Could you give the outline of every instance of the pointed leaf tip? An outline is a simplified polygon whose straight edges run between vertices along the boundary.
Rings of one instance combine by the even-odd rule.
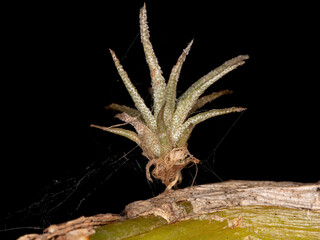
[[[244,64],[246,59],[250,57],[247,55],[240,55],[227,61],[218,67],[211,71],[189,87],[186,92],[182,94],[178,101],[178,103],[173,119],[173,131],[181,124],[184,122],[190,111],[196,102],[198,100],[199,96],[203,94],[205,90],[218,80],[229,72]]]
[[[165,108],[164,115],[165,122],[167,126],[170,126],[172,121],[172,117],[174,112],[176,99],[176,95],[177,83],[179,79],[182,66],[190,50],[193,43],[192,39],[179,57],[176,64],[172,69],[167,86],[166,87],[166,97],[165,95],[166,100],[166,104]]]
[[[143,47],[145,55],[146,61],[148,65],[151,77],[151,83],[153,91],[153,95],[152,96],[154,104],[154,115],[156,119],[163,104],[164,98],[164,94],[166,85],[164,77],[162,76],[162,72],[150,40],[149,28],[147,22],[147,13],[146,9],[145,4],[140,10],[140,32],[141,40]]]
[[[141,114],[142,117],[150,129],[151,129],[156,132],[156,123],[155,119],[150,110],[146,105],[143,99],[140,95],[135,87],[132,83],[127,73],[124,69],[116,55],[112,50],[110,50],[113,60],[120,76],[135,105],[138,110]]]
[[[178,142],[181,136],[185,131],[185,130],[189,128],[189,126],[192,126],[192,128],[198,124],[210,118],[218,116],[236,112],[241,112],[245,110],[246,110],[246,108],[240,107],[229,107],[231,108],[217,109],[213,109],[206,112],[203,112],[198,114],[194,116],[189,118],[186,122],[179,126],[178,130],[174,133],[173,137],[174,141]],[[191,133],[187,133],[188,135]]]

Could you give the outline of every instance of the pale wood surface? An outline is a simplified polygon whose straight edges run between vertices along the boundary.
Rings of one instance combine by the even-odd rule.
[[[219,183],[200,185],[163,193],[151,199],[141,201],[137,201],[127,205],[122,216],[114,214],[101,214],[89,217],[82,217],[62,224],[49,226],[42,234],[30,234],[20,237],[19,240],[86,240],[94,231],[94,227],[103,225],[117,221],[134,218],[141,216],[152,214],[163,217],[170,223],[192,218],[204,214],[216,212],[222,209],[238,206],[273,206],[278,207],[309,210],[315,212],[320,212],[320,182],[310,184],[290,182],[250,181],[228,181]],[[185,205],[190,205],[190,211],[186,211]]]
[[[138,216],[152,214],[158,215],[164,218],[170,223],[184,217],[184,213],[180,211],[179,202],[187,202],[191,203],[193,210],[193,214],[202,214],[214,212],[222,208],[237,206],[250,206],[254,205],[271,206],[290,208],[306,209],[314,211],[320,211],[320,183],[312,184],[308,184],[289,182],[253,181],[228,181],[224,182],[195,186],[162,194],[156,197],[143,201],[137,201],[127,205],[125,210],[128,217],[132,218]]]

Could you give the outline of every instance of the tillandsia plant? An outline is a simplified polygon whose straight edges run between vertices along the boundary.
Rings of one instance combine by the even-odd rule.
[[[116,104],[111,104],[105,108],[122,112],[114,116],[124,122],[133,126],[136,132],[119,127],[124,124],[107,127],[92,125],[91,126],[125,137],[133,141],[139,145],[143,151],[143,155],[149,160],[146,166],[146,176],[149,181],[152,181],[150,170],[151,166],[154,166],[152,173],[153,177],[162,181],[166,186],[167,191],[182,181],[181,170],[191,164],[198,164],[200,161],[188,152],[187,143],[191,133],[196,125],[210,118],[234,112],[240,112],[246,109],[241,107],[234,107],[219,109],[215,109],[195,114],[199,108],[223,95],[232,93],[227,90],[212,93],[208,95],[201,97],[205,90],[222,77],[239,66],[245,63],[244,61],[248,59],[248,55],[241,55],[226,62],[217,68],[211,71],[193,84],[178,98],[176,92],[177,84],[183,63],[191,47],[193,41],[191,41],[183,51],[172,70],[167,83],[163,76],[151,43],[147,22],[146,8],[145,3],[140,12],[140,34],[147,63],[149,67],[151,77],[153,106],[152,110],[149,109],[135,87],[130,80],[114,51],[110,50],[114,62],[120,76],[135,105],[136,109],[127,106]]]

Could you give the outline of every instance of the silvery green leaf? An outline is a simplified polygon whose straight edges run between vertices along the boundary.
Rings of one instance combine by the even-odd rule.
[[[157,128],[156,123],[156,121],[150,110],[146,105],[144,101],[133,84],[132,83],[126,72],[123,68],[119,61],[114,52],[110,48],[110,52],[112,56],[114,62],[120,76],[125,86],[134,102],[136,107],[139,111],[140,112],[142,117],[147,125],[152,131],[156,132]]]

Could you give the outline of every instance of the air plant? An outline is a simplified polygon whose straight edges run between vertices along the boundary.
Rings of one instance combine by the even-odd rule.
[[[223,63],[222,65],[211,71],[193,84],[178,98],[176,92],[177,84],[182,66],[194,40],[192,40],[183,51],[172,70],[167,83],[163,76],[151,43],[147,22],[146,6],[144,5],[140,11],[140,31],[141,39],[147,63],[149,67],[151,79],[153,106],[152,110],[149,109],[135,87],[130,80],[127,74],[116,55],[110,48],[110,52],[118,72],[137,109],[126,106],[112,103],[106,108],[122,112],[114,116],[127,124],[133,125],[134,131],[119,127],[125,124],[120,124],[108,127],[93,125],[90,126],[128,138],[139,145],[143,152],[142,154],[149,160],[146,166],[146,176],[149,181],[153,181],[149,170],[153,165],[152,176],[165,184],[167,191],[182,181],[182,177],[181,170],[191,164],[198,164],[200,161],[188,152],[187,143],[191,133],[196,125],[210,118],[234,112],[240,112],[246,109],[241,107],[234,107],[219,109],[214,109],[199,113],[195,113],[199,108],[223,95],[232,93],[227,90],[212,93],[208,95],[201,97],[205,90],[222,77],[239,66],[244,64],[249,57],[246,55],[241,55]]]

